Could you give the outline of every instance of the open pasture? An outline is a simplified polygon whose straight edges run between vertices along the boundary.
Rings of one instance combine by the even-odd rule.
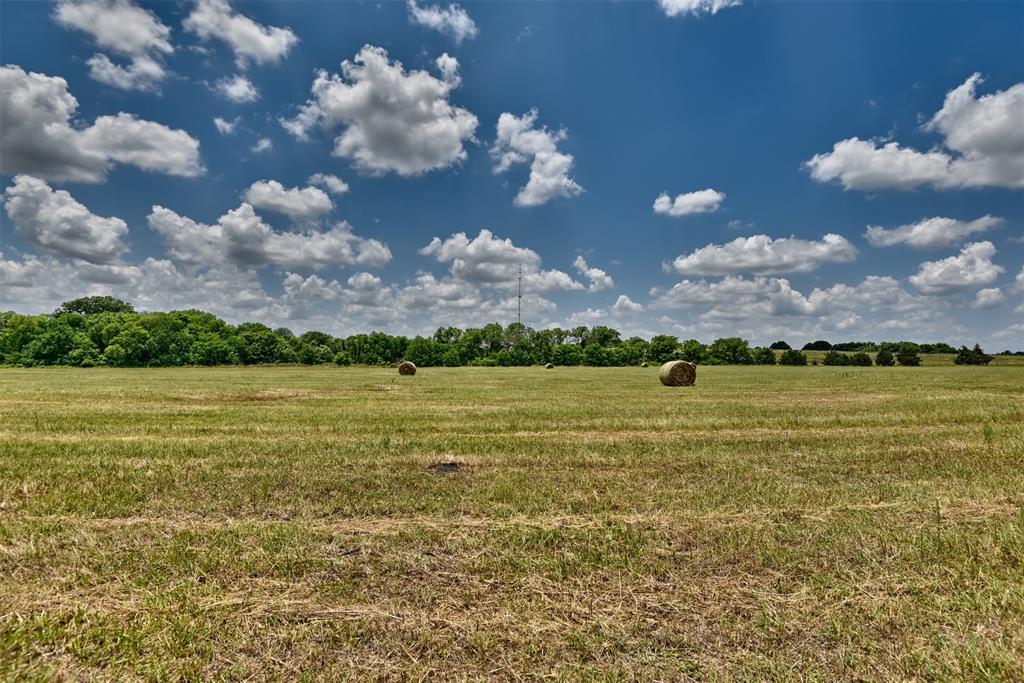
[[[405,378],[392,369],[307,367],[113,370],[0,370],[0,677],[288,679],[524,678],[673,680],[1024,679],[1024,366],[889,368],[700,367],[694,388],[660,387],[656,368],[429,368]]]

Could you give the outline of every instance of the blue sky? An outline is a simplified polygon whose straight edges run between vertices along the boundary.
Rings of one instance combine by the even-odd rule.
[[[726,0],[596,3],[502,3],[161,2],[81,0],[61,3],[5,2],[0,6],[3,212],[0,216],[0,308],[39,313],[84,293],[111,293],[146,309],[200,307],[227,318],[346,334],[373,329],[412,334],[448,326],[515,321],[515,272],[524,263],[523,321],[535,327],[609,324],[631,334],[670,333],[704,340],[740,334],[753,342],[900,338],[1024,349],[1024,3],[740,3]]]

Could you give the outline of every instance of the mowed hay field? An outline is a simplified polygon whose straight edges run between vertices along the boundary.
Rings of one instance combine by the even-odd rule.
[[[889,368],[700,367],[694,388],[660,387],[656,368],[422,369],[412,378],[391,369],[313,367],[112,370],[0,369],[0,673],[4,678],[175,679],[407,679],[788,680],[1023,679],[1024,675],[1024,366]]]

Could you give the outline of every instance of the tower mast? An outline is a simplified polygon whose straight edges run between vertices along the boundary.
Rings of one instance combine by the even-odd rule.
[[[521,312],[522,290],[522,264],[520,263],[518,267],[518,284],[517,307],[517,321],[521,326]]]

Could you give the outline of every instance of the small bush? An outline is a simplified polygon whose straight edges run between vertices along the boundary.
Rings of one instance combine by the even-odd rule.
[[[780,365],[799,366],[807,366],[807,356],[803,353],[799,351],[791,349],[784,352],[780,357],[778,361]]]
[[[870,367],[872,364],[872,360],[869,354],[865,352],[856,352],[850,358],[850,364],[855,366]]]
[[[985,353],[977,343],[973,349],[969,349],[965,346],[961,347],[953,362],[958,365],[987,365],[992,361],[993,357]]]
[[[758,347],[753,349],[751,354],[754,365],[776,365],[776,357],[774,352],[770,348]]]
[[[822,364],[826,366],[841,366],[850,365],[850,358],[847,354],[838,352],[833,350],[831,350],[826,353],[822,359]]]
[[[887,349],[882,349],[876,354],[875,363],[877,366],[890,367],[895,364],[895,359],[892,353]]]
[[[903,348],[896,353],[896,359],[901,366],[915,367],[921,365],[921,359],[919,354],[916,349],[908,348]]]

